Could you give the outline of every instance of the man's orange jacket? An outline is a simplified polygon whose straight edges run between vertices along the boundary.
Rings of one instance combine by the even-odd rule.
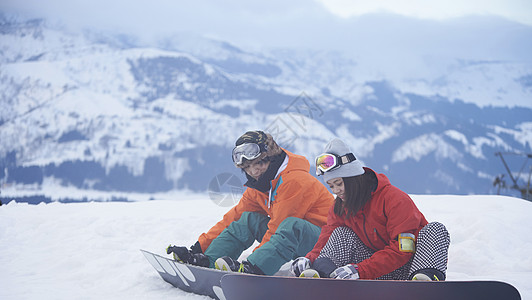
[[[309,173],[310,165],[306,158],[283,149],[287,155],[276,176],[272,181],[269,194],[264,193],[248,187],[237,205],[227,212],[222,219],[206,233],[202,234],[198,240],[204,253],[213,240],[234,221],[238,220],[244,212],[257,212],[269,216],[268,230],[262,239],[261,243],[255,249],[261,247],[264,243],[268,242],[282,221],[289,217],[300,218],[320,227],[326,224],[328,212],[334,201],[334,197],[321,182]]]

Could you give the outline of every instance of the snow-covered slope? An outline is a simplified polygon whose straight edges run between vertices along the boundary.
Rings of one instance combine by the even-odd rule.
[[[270,131],[282,147],[304,155],[311,161],[331,138],[337,136],[349,142],[358,158],[377,171],[385,171],[394,184],[411,193],[494,193],[493,179],[505,171],[502,164],[493,154],[498,151],[531,152],[532,138],[531,65],[525,61],[475,61],[458,57],[451,59],[445,73],[433,72],[425,78],[402,78],[371,69],[363,60],[346,57],[337,52],[280,50],[257,53],[247,52],[227,43],[188,36],[177,36],[150,46],[136,44],[118,37],[103,37],[96,34],[74,35],[48,26],[42,21],[14,22],[3,18],[0,28],[0,180],[4,191],[25,189],[37,194],[46,185],[72,186],[76,188],[153,193],[177,189],[205,190],[212,178],[221,173],[239,173],[232,165],[229,153],[234,142],[244,131],[258,129]],[[426,58],[428,67],[439,60]],[[521,163],[517,162],[512,166],[519,170]]]
[[[0,257],[0,298],[8,300],[15,299],[70,299],[74,298],[97,299],[209,299],[186,293],[165,283],[138,250],[145,249],[164,255],[168,243],[189,246],[197,240],[198,236],[219,221],[228,208],[216,205],[207,195],[182,193],[163,196],[174,200],[141,201],[132,203],[104,202],[67,204],[55,203],[34,205],[12,202],[0,207],[0,243],[2,250]],[[429,221],[439,221],[445,224],[451,235],[448,271],[448,280],[495,280],[508,282],[517,288],[525,300],[532,299],[532,261],[530,254],[532,243],[530,239],[532,203],[517,198],[494,196],[412,195],[413,199]],[[247,251],[241,257],[246,257],[251,252]]]

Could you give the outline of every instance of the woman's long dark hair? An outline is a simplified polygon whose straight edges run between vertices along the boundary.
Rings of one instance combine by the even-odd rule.
[[[368,169],[366,169],[364,174],[351,177],[343,177],[345,193],[345,201],[337,197],[336,198],[334,206],[334,213],[339,216],[342,216],[347,213],[346,217],[354,216],[371,198],[371,193],[376,190],[378,182],[377,178],[374,172]]]

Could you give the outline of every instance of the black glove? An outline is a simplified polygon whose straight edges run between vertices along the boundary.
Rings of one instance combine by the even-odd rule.
[[[181,247],[169,245],[166,249],[167,254],[173,254],[173,259],[179,262],[190,263],[188,262],[192,260],[192,254],[190,250],[189,250],[185,247]]]
[[[189,264],[205,267],[209,267],[210,263],[208,257],[201,252],[201,248],[198,242],[192,246],[190,250],[185,247],[175,246],[169,245],[166,250],[168,254],[173,254],[173,257],[176,261]]]

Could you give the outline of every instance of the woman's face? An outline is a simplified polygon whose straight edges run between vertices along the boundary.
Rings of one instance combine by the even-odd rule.
[[[263,159],[256,161],[252,161],[245,167],[243,169],[247,174],[257,180],[265,173],[268,168],[270,163],[268,160]]]
[[[327,183],[334,194],[338,196],[342,201],[345,201],[345,188],[343,179],[340,177],[336,177],[338,178],[334,178],[327,181]]]

